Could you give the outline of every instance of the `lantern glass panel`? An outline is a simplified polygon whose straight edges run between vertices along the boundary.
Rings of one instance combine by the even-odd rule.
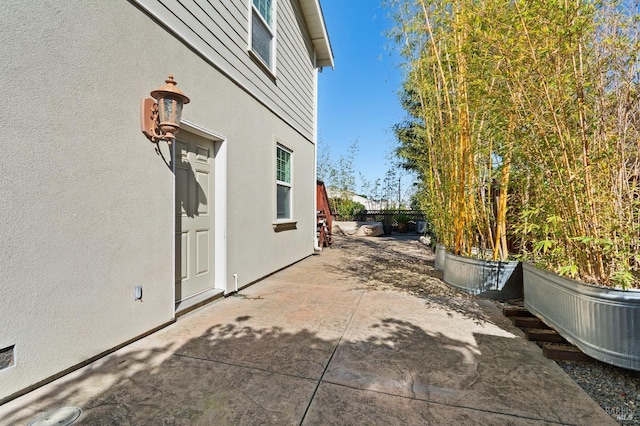
[[[159,119],[161,123],[171,123],[177,125],[179,125],[182,109],[183,100],[167,97],[159,100]]]

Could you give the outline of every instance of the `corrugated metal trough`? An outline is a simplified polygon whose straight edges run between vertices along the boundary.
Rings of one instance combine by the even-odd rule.
[[[435,254],[435,258],[434,267],[437,269],[442,270],[444,269],[445,259],[446,247],[442,244],[436,244]]]
[[[521,298],[523,294],[522,269],[520,262],[512,261],[505,262],[501,261],[490,261],[459,256],[446,251],[444,266],[443,281],[468,293],[487,298],[504,300]]]
[[[567,340],[579,348],[588,355],[606,363],[634,370],[640,370],[640,290],[623,291],[610,288],[585,284],[524,263],[523,273],[524,287],[524,306],[557,331]]]

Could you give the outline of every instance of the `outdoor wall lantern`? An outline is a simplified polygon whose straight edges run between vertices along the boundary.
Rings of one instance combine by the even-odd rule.
[[[152,142],[156,143],[160,140],[165,140],[171,145],[176,133],[179,129],[180,121],[183,105],[189,103],[190,99],[177,87],[174,77],[171,73],[163,86],[149,93],[154,99],[148,98],[142,99],[141,110],[141,123],[142,131]]]

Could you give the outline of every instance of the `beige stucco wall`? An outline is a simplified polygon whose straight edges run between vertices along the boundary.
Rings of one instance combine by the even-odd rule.
[[[228,282],[233,286],[232,273],[238,273],[240,287],[313,252],[314,145],[254,100],[131,4],[126,2],[68,1],[62,2],[8,2],[0,16],[0,69],[3,80],[3,97],[10,113],[0,114],[2,153],[0,157],[0,275],[3,279],[0,306],[0,349],[15,344],[16,366],[0,371],[0,400],[173,319],[173,263],[174,230],[173,174],[139,130],[139,101],[173,72],[180,88],[192,98],[183,118],[225,136],[228,152]],[[298,230],[275,233],[271,225],[275,218],[275,145],[277,140],[294,151],[294,209]],[[133,300],[135,285],[143,285],[143,302]]]

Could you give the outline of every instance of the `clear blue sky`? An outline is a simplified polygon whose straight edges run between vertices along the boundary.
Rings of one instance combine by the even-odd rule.
[[[384,33],[394,25],[386,10],[382,7],[379,0],[320,0],[334,55],[335,69],[325,68],[319,76],[319,104],[318,119],[320,146],[318,150],[323,151],[323,145],[328,147],[334,162],[342,155],[346,154],[352,140],[358,140],[359,152],[354,168],[372,182],[377,178],[383,179],[388,166],[386,155],[396,143],[391,126],[402,121],[405,115],[399,103],[398,92],[401,86],[402,75],[398,66],[400,60]],[[360,180],[356,174],[358,181],[356,190],[360,190]]]

